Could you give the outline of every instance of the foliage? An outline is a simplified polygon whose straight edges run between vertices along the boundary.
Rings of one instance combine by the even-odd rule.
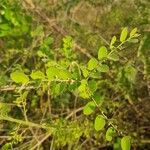
[[[84,37],[86,42],[86,36],[79,30],[80,36],[76,38],[70,31],[69,36],[63,35],[60,38],[54,30],[61,31],[55,27],[49,28],[41,21],[37,24],[39,15],[31,14],[26,11],[28,5],[17,1],[3,0],[0,6],[1,11],[0,16],[0,41],[2,44],[0,54],[3,56],[1,61],[0,92],[0,120],[2,124],[2,129],[7,128],[8,131],[1,133],[9,138],[1,142],[1,149],[67,149],[90,149],[94,147],[101,150],[101,146],[108,148],[108,142],[114,150],[130,150],[135,144],[138,148],[138,142],[142,141],[143,135],[137,131],[135,123],[133,119],[134,115],[137,119],[142,118],[144,121],[137,125],[147,125],[148,115],[144,114],[147,109],[145,109],[143,115],[138,109],[138,105],[141,100],[144,104],[149,95],[149,57],[149,34],[141,37],[137,28],[130,29],[129,27],[123,27],[119,34],[112,37],[109,42],[104,39],[98,43],[92,53],[87,50],[82,49],[78,44],[77,38]],[[58,10],[62,9],[62,5],[67,4],[68,14],[71,13],[71,7],[79,3],[78,1],[71,3],[71,1],[65,3],[63,1],[56,5]],[[88,7],[95,4],[99,5],[99,2],[89,1]],[[73,24],[72,30],[76,28]],[[41,9],[38,9],[34,12],[38,12]],[[41,14],[45,20],[45,15]],[[105,4],[104,0],[101,5]],[[88,47],[88,43],[84,47]],[[65,26],[64,21],[62,24]]]

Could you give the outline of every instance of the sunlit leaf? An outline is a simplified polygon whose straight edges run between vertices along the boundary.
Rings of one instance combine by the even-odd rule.
[[[46,70],[46,74],[49,80],[53,80],[54,78],[58,78],[63,80],[67,80],[67,79],[71,78],[71,73],[69,71],[57,68],[58,67],[51,66]]]
[[[128,33],[128,28],[127,27],[123,28],[123,29],[120,36],[120,41],[123,42],[126,40]]]
[[[89,98],[89,92],[87,90],[87,84],[88,86],[87,80],[83,80],[85,79],[81,80],[81,83],[79,87],[78,88],[80,96],[84,98]]]
[[[107,49],[105,46],[104,46],[100,47],[100,48],[98,52],[98,59],[100,60],[107,57],[107,52],[108,54]]]
[[[38,52],[37,50],[37,55],[40,57],[47,57],[46,54],[39,50]]]
[[[0,29],[5,30],[10,30],[11,28],[9,24],[0,24]]]
[[[95,108],[96,107],[94,102],[92,101],[89,102],[85,105],[83,109],[83,113],[86,115],[90,115],[92,112],[93,114],[93,112]]]
[[[30,75],[32,79],[35,79],[33,80],[38,79],[44,79],[45,77],[44,73],[40,71],[32,71],[31,75]]]
[[[58,69],[55,67],[51,67],[53,66],[49,67],[46,71],[46,74],[49,80],[51,80],[55,78],[59,73],[59,69]]]
[[[59,70],[59,72],[57,76],[58,76],[58,78],[65,80],[69,79],[70,77],[71,79],[71,73],[69,71],[65,70]]]
[[[91,70],[95,69],[97,66],[98,62],[95,58],[91,58],[88,63],[88,69]]]
[[[96,69],[100,72],[108,72],[109,70],[109,66],[104,64],[102,64]]]
[[[115,132],[114,128],[111,127],[107,129],[106,134],[105,136],[107,141],[112,141],[113,137],[115,133]]]
[[[89,71],[85,68],[83,67],[81,68],[83,76],[86,78],[88,77],[89,73]]]
[[[23,73],[25,72],[18,71],[14,71],[16,72],[12,72],[10,75],[11,79],[15,82],[17,83],[21,83],[24,84],[29,82],[29,77],[28,76]]]
[[[137,32],[137,28],[134,28],[130,33],[130,37],[133,37]]]
[[[110,43],[110,48],[113,48],[114,43],[115,43],[117,38],[115,37],[117,36],[113,36]]]
[[[95,130],[98,131],[103,129],[106,123],[106,122],[103,116],[99,115],[98,115],[95,120],[94,125]]]
[[[124,136],[121,140],[121,146],[122,150],[130,150],[131,148],[131,137],[129,136]]]

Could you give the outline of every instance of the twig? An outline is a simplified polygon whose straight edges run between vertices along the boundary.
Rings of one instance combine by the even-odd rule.
[[[3,86],[5,87],[0,87],[0,92],[10,91],[19,90],[21,87],[9,86]],[[22,87],[22,89],[23,91],[24,89],[27,90],[35,89],[35,87],[34,86],[26,86]]]
[[[71,112],[66,118],[67,119],[68,119],[78,112],[82,111],[83,109],[83,107],[81,107]]]
[[[29,150],[33,150],[44,142],[51,134],[51,132],[48,132],[50,133],[46,133],[48,134],[40,141],[34,146]]]
[[[17,119],[7,116],[0,116],[0,120],[13,122],[27,126],[36,127],[36,128],[40,128],[48,130],[52,130],[52,127],[49,127],[42,125],[27,121],[25,121]]]

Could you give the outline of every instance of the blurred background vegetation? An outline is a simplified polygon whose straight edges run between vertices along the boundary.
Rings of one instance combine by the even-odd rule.
[[[74,42],[74,50],[75,56],[80,64],[86,64],[91,56],[97,56],[97,52],[100,46],[104,45],[108,46],[112,37],[115,35],[119,37],[122,28],[127,26],[130,30],[136,27],[141,35],[138,43],[131,45],[127,45],[127,50],[123,52],[122,56],[126,59],[125,64],[123,58],[117,63],[108,64],[114,69],[107,75],[102,75],[103,81],[108,81],[100,84],[98,92],[105,94],[104,111],[111,119],[112,116],[118,128],[122,132],[132,135],[134,139],[132,150],[146,150],[150,149],[150,114],[149,110],[150,102],[150,0],[0,0],[0,114],[10,115],[14,118],[24,120],[21,110],[16,105],[16,99],[21,96],[15,90],[13,82],[10,79],[10,73],[16,70],[22,70],[28,75],[32,70],[37,69],[44,71],[45,59],[58,61],[61,58],[60,51],[63,45],[63,38],[67,36],[71,36]],[[45,150],[49,149],[54,150],[84,150],[88,149],[95,150],[103,150],[107,149],[120,150],[120,136],[116,136],[113,142],[105,142],[104,132],[97,133],[93,128],[93,121],[94,115],[87,117],[82,112],[83,106],[88,102],[81,98],[76,98],[70,91],[68,92],[55,89],[56,83],[52,87],[52,105],[50,109],[47,105],[48,94],[45,87],[37,90],[31,88],[27,95],[27,115],[30,121],[39,124],[41,123],[49,125],[53,124],[58,128],[56,133],[42,141],[48,134],[42,129],[38,129],[30,127],[26,128],[20,124],[7,121],[0,120],[0,145],[1,149],[32,149],[36,143],[40,144],[34,149]],[[51,110],[51,115],[49,115],[49,110]]]

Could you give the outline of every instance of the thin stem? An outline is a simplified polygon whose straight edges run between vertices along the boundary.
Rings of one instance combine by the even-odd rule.
[[[0,116],[0,120],[13,122],[27,126],[36,127],[36,128],[40,128],[48,130],[52,130],[52,127],[47,127],[43,125],[37,124],[29,121],[25,121],[17,119],[7,116]]]

